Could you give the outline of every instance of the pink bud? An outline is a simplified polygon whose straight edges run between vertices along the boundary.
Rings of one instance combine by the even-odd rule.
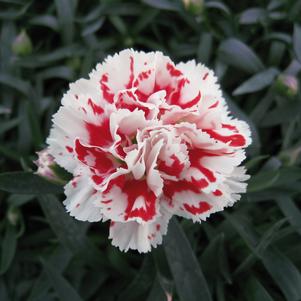
[[[52,168],[55,164],[54,158],[50,155],[48,149],[46,148],[42,150],[38,152],[37,151],[38,159],[34,161],[35,164],[38,168],[36,172],[36,174],[37,174],[48,179],[49,180],[57,180],[57,177],[54,172]]]

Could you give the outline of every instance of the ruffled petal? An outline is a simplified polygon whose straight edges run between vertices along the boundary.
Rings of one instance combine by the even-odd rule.
[[[95,200],[99,198],[99,194],[93,187],[85,175],[77,176],[65,186],[65,191],[66,199],[64,203],[69,214],[79,220],[84,221],[94,222],[102,220],[103,216],[100,208],[95,208],[94,204]]]
[[[156,247],[162,243],[162,236],[167,233],[167,228],[170,217],[169,213],[165,213],[158,217],[155,221],[148,223],[144,224],[140,224],[134,221],[125,223],[112,221],[110,227],[110,231],[109,238],[112,239],[112,245],[116,246],[122,251],[127,251],[130,249],[136,250],[140,253],[145,253],[150,251],[152,247]]]

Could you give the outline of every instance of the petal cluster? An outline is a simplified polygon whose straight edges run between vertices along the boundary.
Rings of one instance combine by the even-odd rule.
[[[94,222],[110,220],[110,236],[113,245],[118,246],[121,250],[136,249],[140,252],[146,252],[162,243],[162,235],[166,234],[169,220],[174,214],[199,222],[205,219],[211,214],[233,204],[246,189],[247,176],[244,168],[239,166],[245,158],[245,148],[251,143],[249,126],[245,123],[231,117],[215,76],[207,67],[194,61],[176,64],[160,52],[139,52],[132,50],[125,50],[108,58],[91,72],[88,79],[81,79],[70,85],[70,89],[63,97],[60,108],[53,118],[53,125],[48,141],[49,149],[56,162],[71,173],[74,177],[65,187],[66,199],[64,203],[69,213],[79,220]]]

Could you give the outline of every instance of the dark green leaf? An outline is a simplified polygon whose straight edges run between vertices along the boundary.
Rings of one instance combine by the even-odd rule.
[[[74,5],[74,1],[70,0],[55,0],[56,9],[57,11],[59,24],[62,34],[63,40],[65,44],[71,44],[74,34],[74,12],[75,8]]]
[[[23,194],[33,194],[38,195],[50,193],[63,193],[63,187],[48,181],[41,177],[30,172],[8,172],[0,174],[0,190],[12,193]]]
[[[254,277],[251,277],[247,282],[245,287],[244,288],[246,299],[246,300],[251,301],[272,301],[274,300],[262,284]]]
[[[69,263],[72,257],[71,252],[66,249],[63,247],[58,247],[53,253],[48,260],[48,263],[55,268],[58,273],[62,273]],[[35,300],[44,298],[48,291],[51,285],[51,283],[48,279],[46,270],[44,269],[36,280],[30,294],[28,301],[35,301]]]
[[[49,15],[44,15],[42,16],[37,16],[31,19],[30,22],[31,24],[36,25],[44,26],[49,28],[55,31],[57,31],[59,30],[59,26],[57,18],[53,16]]]
[[[279,171],[275,170],[277,171],[271,171],[261,172],[258,174],[254,176],[252,176],[248,183],[248,192],[255,192],[263,190],[272,186],[276,183],[276,182],[279,177]]]
[[[95,268],[97,268],[97,265],[105,265],[107,264],[101,251],[96,248],[92,242],[86,237],[85,232],[87,224],[82,223],[77,221],[73,218],[69,216],[62,204],[57,200],[57,198],[51,195],[44,195],[39,197],[39,202],[46,217],[52,229],[56,235],[62,245],[63,245],[68,249],[75,254],[84,256],[82,258]]]
[[[17,235],[16,230],[13,225],[7,224],[5,234],[3,239],[1,243],[1,250],[2,248],[1,254],[0,275],[2,275],[7,272],[12,262],[15,255],[17,243]]]
[[[191,301],[210,301],[212,300],[208,286],[199,264],[183,231],[181,227],[175,219],[172,219],[169,224],[168,233],[164,241],[164,246],[168,262],[173,275],[178,295],[182,301],[190,300]]]
[[[126,300],[131,301],[141,300],[142,297],[145,293],[150,287],[154,278],[155,274],[155,268],[152,261],[150,256],[146,256],[141,267],[139,271],[135,277],[125,290],[121,292],[119,296],[118,301]]]
[[[55,268],[49,263],[45,261],[44,260],[43,264],[50,283],[51,283],[53,288],[57,293],[61,300],[63,300],[82,301],[82,299],[79,295],[67,280],[61,275],[60,271]]]
[[[295,54],[300,63],[301,63],[301,26],[299,24],[295,24],[294,26],[293,41],[293,46]]]
[[[31,0],[30,2],[24,5],[19,9],[14,9],[2,10],[0,13],[0,19],[5,20],[14,20],[19,18],[24,15],[30,6],[31,4]]]
[[[166,293],[165,292],[162,287],[158,278],[159,277],[156,277],[152,287],[150,293],[147,298],[146,301],[166,301],[167,299]]]
[[[14,77],[7,74],[0,74],[0,84],[2,84],[12,88],[22,93],[27,96],[29,95],[31,87],[30,84],[26,81]]]
[[[297,207],[289,196],[280,196],[275,198],[276,201],[283,213],[288,219],[292,226],[294,226],[297,232],[301,235],[301,213],[298,207]]]

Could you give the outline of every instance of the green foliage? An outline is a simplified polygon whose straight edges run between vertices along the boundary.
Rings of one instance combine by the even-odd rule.
[[[301,181],[301,106],[300,83],[301,59],[301,0],[257,0],[253,1],[215,0],[202,1],[198,4],[173,0],[145,0],[141,1],[101,0],[82,1],[72,0],[41,1],[11,0],[0,0],[0,216],[0,300],[50,301],[54,300],[155,301],[167,300],[165,292],[173,294],[173,300],[184,301],[204,300],[291,301],[301,300],[301,213],[300,209]],[[215,70],[233,115],[248,121],[252,129],[253,143],[249,149],[246,165],[251,176],[248,192],[234,207],[214,215],[201,225],[186,221],[172,221],[163,245],[150,254],[142,255],[135,252],[121,253],[108,242],[108,223],[90,224],[76,221],[67,214],[62,204],[62,187],[33,175],[35,152],[43,148],[51,123],[51,118],[70,82],[84,76],[106,56],[127,47],[145,50],[162,50],[176,61],[195,59]]]

